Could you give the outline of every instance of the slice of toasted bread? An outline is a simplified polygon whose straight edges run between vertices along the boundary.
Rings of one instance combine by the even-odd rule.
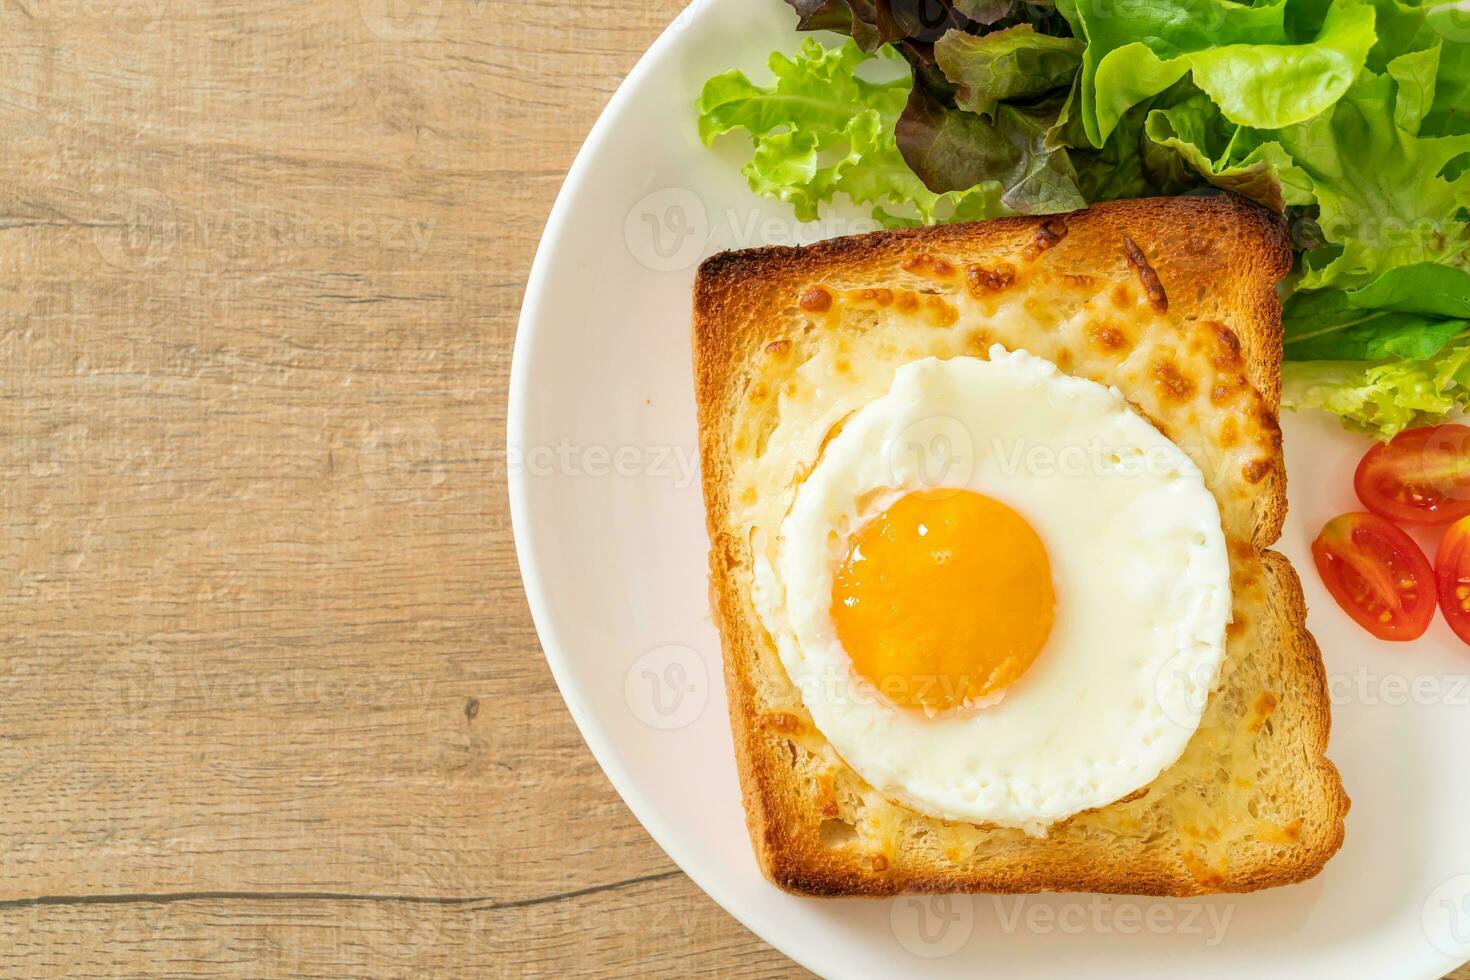
[[[1280,310],[1274,285],[1289,270],[1290,252],[1281,220],[1235,197],[1217,196],[1116,202],[1061,216],[1011,218],[831,240],[805,248],[771,247],[717,255],[702,264],[694,293],[694,356],[703,478],[711,543],[711,596],[723,643],[730,714],[750,833],[764,874],[783,888],[812,895],[887,895],[905,892],[1070,890],[1161,895],[1246,891],[1302,880],[1316,874],[1341,844],[1347,802],[1336,769],[1325,759],[1330,709],[1320,655],[1304,624],[1304,599],[1291,564],[1267,548],[1279,537],[1286,506],[1279,428]],[[1234,614],[1219,682],[1182,757],[1141,792],[1052,826],[1041,839],[1018,830],[947,822],[892,803],[860,778],[815,729],[751,600],[757,552],[773,547],[781,517],[830,436],[850,412],[885,391],[898,364],[924,356],[984,355],[992,343],[1029,350],[1075,375],[1113,386],[1198,463],[1219,506],[1230,553]]]

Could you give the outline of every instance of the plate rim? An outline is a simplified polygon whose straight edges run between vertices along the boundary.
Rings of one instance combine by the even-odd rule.
[[[636,787],[634,776],[612,758],[610,742],[582,701],[547,601],[545,575],[535,556],[534,537],[529,529],[530,497],[527,475],[506,470],[513,542],[524,593],[545,660],[582,739],[625,805],[676,867],[719,906],[763,942],[812,973],[822,975],[817,960],[794,949],[737,904],[725,889],[702,871],[692,870],[697,863],[677,840],[672,827]],[[598,116],[576,154],[559,189],[533,257],[514,338],[509,382],[505,444],[508,460],[522,444],[529,408],[529,376],[535,326],[548,284],[551,251],[572,217],[570,202],[634,95],[643,76],[672,51],[680,37],[683,18],[702,15],[701,0],[692,0],[664,29],[628,72]]]

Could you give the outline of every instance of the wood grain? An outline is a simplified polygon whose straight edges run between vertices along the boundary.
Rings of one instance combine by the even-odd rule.
[[[611,3],[155,0],[0,0],[0,403],[0,772],[11,797],[0,813],[0,899],[44,903],[0,908],[0,972],[250,974],[640,969],[699,974],[738,961],[756,975],[788,968],[680,876],[619,802],[580,741],[545,668],[518,584],[504,493],[503,423],[510,349],[529,260],[564,171],[604,102],[679,3]],[[471,900],[459,906],[368,899],[379,896]]]
[[[132,901],[119,905],[37,906],[0,912],[0,939],[6,946],[0,965],[11,975],[96,976],[123,972],[184,977],[217,975],[323,977],[365,977],[589,975],[785,977],[794,972],[788,960],[745,933],[676,871],[652,880],[564,898],[552,896],[519,906],[478,903],[455,905],[397,901],[261,899],[257,898]]]
[[[0,814],[0,973],[39,975],[378,975],[555,973],[783,976],[800,972],[712,905],[644,834],[598,771],[553,688],[520,592],[507,516],[503,427],[510,348],[530,258],[562,176],[600,109],[680,0],[320,0],[0,0],[0,616],[0,775],[10,794]]]

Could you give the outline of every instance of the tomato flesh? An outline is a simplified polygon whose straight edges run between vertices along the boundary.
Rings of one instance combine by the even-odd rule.
[[[1436,572],[1440,606],[1450,627],[1463,642],[1470,643],[1470,517],[1460,519],[1447,530],[1436,555]]]
[[[1338,604],[1359,624],[1375,636],[1385,640],[1406,641],[1421,637],[1431,622],[1436,604],[1435,573],[1423,551],[1406,533],[1376,514],[1360,512],[1342,515],[1329,522],[1312,545],[1314,561],[1326,587]]]
[[[1470,427],[1455,423],[1406,430],[1394,437],[1389,443],[1375,445],[1359,462],[1354,481],[1358,496],[1370,511],[1400,523],[1421,524],[1443,524],[1470,515]]]

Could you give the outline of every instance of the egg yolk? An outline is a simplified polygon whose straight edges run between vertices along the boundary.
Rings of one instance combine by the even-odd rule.
[[[1047,553],[1038,535],[1018,513],[999,501],[972,491],[919,492],[906,495],[850,536],[847,553],[834,578],[831,611],[839,639],[859,674],[897,705],[934,712],[950,709],[1006,688],[1028,669],[1047,641],[1053,622],[1055,599]]]

